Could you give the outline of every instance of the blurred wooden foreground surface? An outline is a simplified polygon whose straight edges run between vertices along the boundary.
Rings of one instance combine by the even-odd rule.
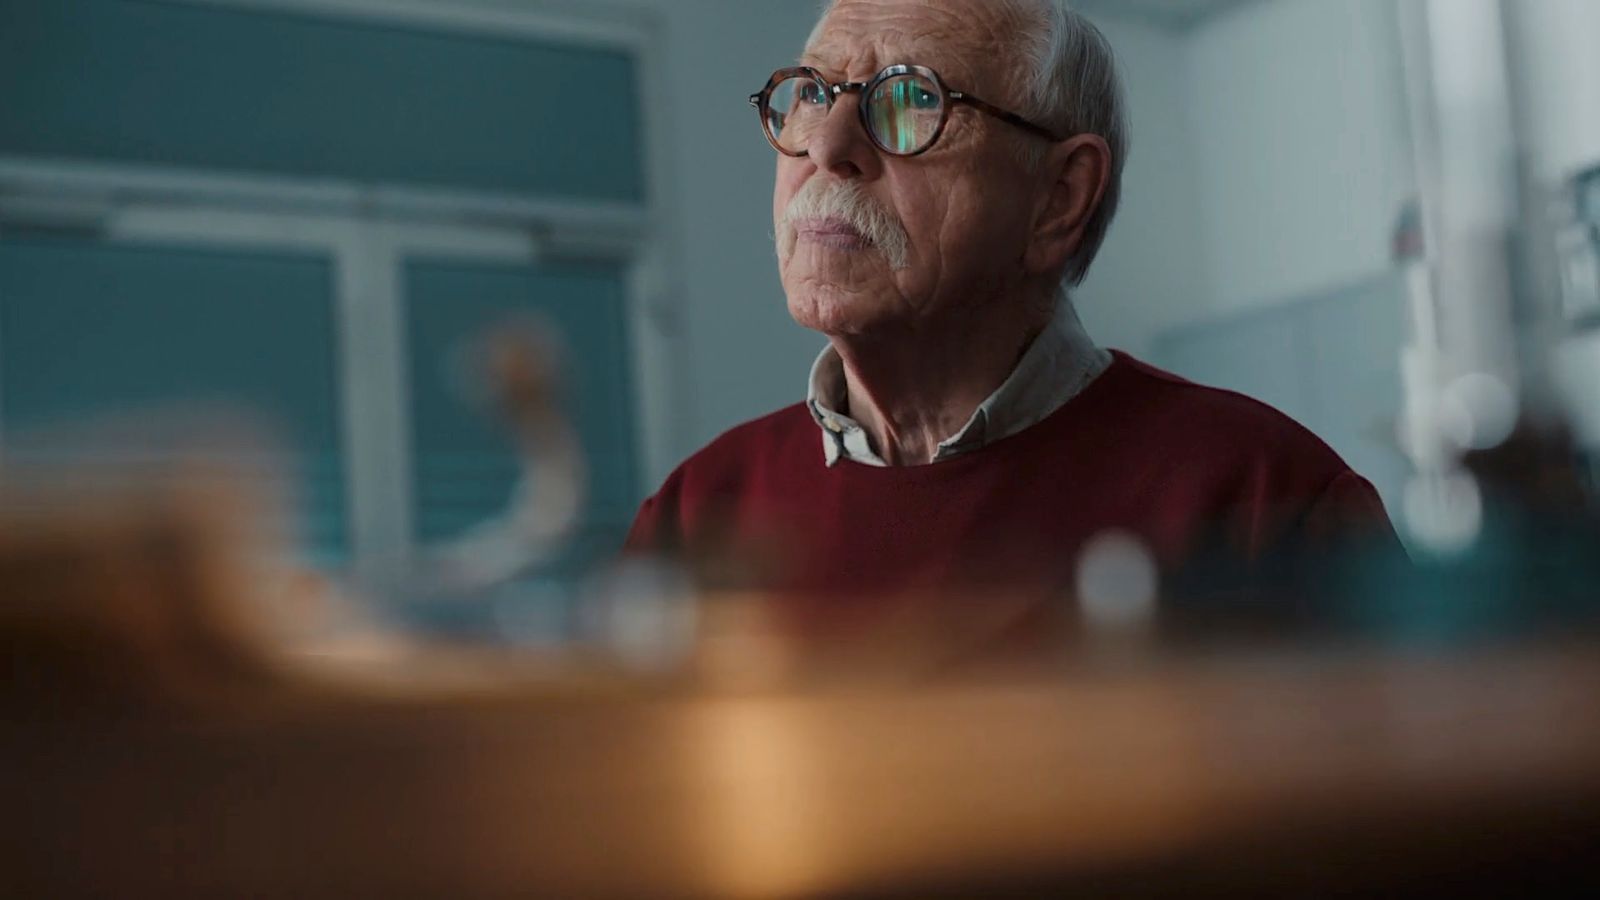
[[[1524,891],[1537,885],[1593,886],[1600,813],[1600,743],[1593,660],[1533,655],[1459,665],[1299,660],[1169,668],[1137,675],[831,696],[394,704],[334,703],[265,715],[242,713],[214,719],[106,719],[4,724],[0,767],[5,773],[4,877],[13,896],[484,896],[763,897],[1030,895],[1042,885],[1190,897],[1199,883],[1236,895],[1301,895],[1332,889],[1416,893],[1431,884]]]
[[[234,602],[264,589],[235,509],[215,495],[178,492],[93,504],[10,503],[0,515],[0,625],[12,675],[0,695],[0,896],[326,897],[373,896],[703,897],[1300,896],[1333,894],[1576,895],[1600,885],[1600,655],[1586,643],[1425,658],[1305,650],[1173,658],[1154,653],[901,685],[836,683],[821,689],[735,693],[587,678],[461,679],[440,690],[393,689],[401,680],[343,681],[301,671],[272,648],[286,628]]]

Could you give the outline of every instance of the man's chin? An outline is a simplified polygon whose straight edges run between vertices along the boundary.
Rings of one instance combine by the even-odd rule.
[[[835,289],[816,289],[809,287],[804,290],[791,292],[788,297],[788,306],[792,319],[801,326],[829,336],[866,333],[894,318],[895,306],[880,297],[863,295]]]

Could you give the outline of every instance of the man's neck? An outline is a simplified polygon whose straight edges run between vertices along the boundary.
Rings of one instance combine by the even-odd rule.
[[[892,335],[834,336],[831,342],[843,362],[849,415],[869,433],[880,456],[892,466],[926,465],[935,459],[941,443],[962,429],[986,400],[1007,380],[1028,348],[1049,322],[1048,316],[1028,321],[1001,321],[981,315],[952,327],[903,331]]]

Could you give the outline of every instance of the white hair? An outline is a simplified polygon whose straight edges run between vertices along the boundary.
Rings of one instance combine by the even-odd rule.
[[[1120,203],[1122,176],[1131,141],[1123,88],[1113,48],[1100,30],[1065,0],[989,0],[1004,20],[1018,22],[1019,44],[1012,84],[1020,105],[1015,112],[1062,135],[1096,134],[1105,140],[1110,150],[1110,170],[1104,196],[1085,227],[1082,241],[1062,275],[1072,285],[1081,283],[1104,242]],[[1043,163],[1043,147],[1031,140],[1025,145],[1024,162],[1032,167]],[[823,0],[824,18],[836,0]],[[822,25],[820,19],[811,40],[817,37]]]

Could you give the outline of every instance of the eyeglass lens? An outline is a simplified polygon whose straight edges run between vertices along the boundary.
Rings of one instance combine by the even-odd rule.
[[[885,151],[896,154],[912,154],[926,149],[936,136],[943,116],[944,95],[936,83],[919,74],[904,74],[882,80],[872,87],[862,100],[871,137]],[[786,152],[798,154],[807,152],[813,135],[821,126],[831,106],[827,92],[815,79],[797,76],[786,79],[774,87],[768,102],[768,124],[775,139]]]

